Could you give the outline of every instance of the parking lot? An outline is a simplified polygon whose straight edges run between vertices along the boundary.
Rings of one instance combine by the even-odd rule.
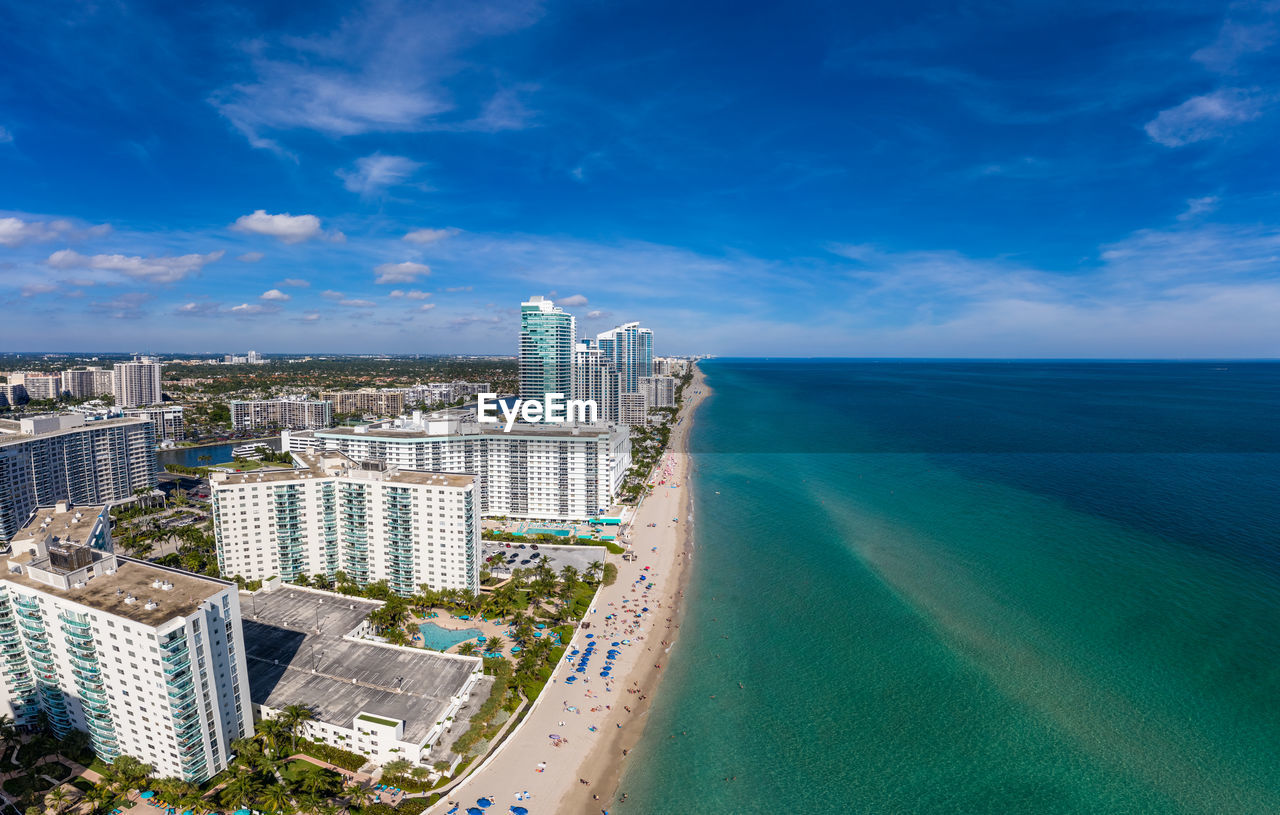
[[[532,568],[544,561],[554,571],[558,572],[567,565],[571,565],[580,572],[585,572],[590,564],[595,561],[604,562],[607,551],[604,547],[588,545],[560,545],[541,543],[505,543],[493,541],[484,541],[482,550],[483,568],[498,574],[508,573],[515,568]],[[488,564],[488,559],[496,555],[502,555],[502,564]]]

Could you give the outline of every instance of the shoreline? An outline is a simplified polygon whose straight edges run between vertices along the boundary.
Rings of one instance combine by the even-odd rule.
[[[591,815],[614,806],[621,792],[619,788],[626,758],[623,751],[630,753],[643,737],[648,725],[648,713],[662,685],[663,669],[649,664],[627,675],[626,682],[636,681],[646,692],[628,714],[639,726],[615,730],[591,753],[578,769],[582,778],[596,778],[600,786],[593,794],[590,787],[573,787],[561,798],[559,811],[579,811]],[[701,371],[695,368],[695,375],[688,386],[701,391],[685,419],[686,423],[679,438],[676,453],[681,456],[680,517],[686,519],[674,567],[678,572],[675,591],[670,594],[671,621],[653,626],[649,638],[661,631],[667,644],[659,653],[663,665],[677,642],[686,607],[684,600],[693,570],[694,531],[692,519],[693,498],[690,483],[693,472],[693,464],[689,452],[689,438],[695,413],[708,393]],[[592,794],[601,795],[598,801]]]
[[[563,659],[522,721],[470,776],[427,811],[444,814],[457,801],[466,810],[468,801],[489,796],[498,812],[517,802],[535,813],[582,812],[596,814],[610,805],[623,768],[622,750],[630,750],[642,736],[649,708],[661,682],[662,670],[681,621],[692,550],[689,435],[698,407],[707,394],[701,370],[696,369],[688,389],[701,391],[687,399],[680,423],[656,470],[655,479],[668,481],[643,499],[632,515],[630,533],[634,562],[610,554],[607,559],[618,567],[617,582],[599,590],[584,620],[590,628],[578,627],[569,649],[582,648],[595,637],[625,641],[616,659],[612,678],[597,677],[595,663],[588,674],[578,673]],[[639,613],[642,602],[650,613]],[[563,681],[573,674],[575,683]]]

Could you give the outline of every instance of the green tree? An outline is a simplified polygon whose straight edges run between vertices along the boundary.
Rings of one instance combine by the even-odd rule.
[[[300,733],[305,727],[306,723],[315,720],[315,715],[312,709],[306,705],[295,704],[284,707],[279,717],[281,724],[290,737],[291,753],[297,753],[297,739]]]

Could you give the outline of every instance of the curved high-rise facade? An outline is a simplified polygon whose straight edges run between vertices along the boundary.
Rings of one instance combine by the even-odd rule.
[[[521,305],[519,381],[519,395],[521,399],[544,400],[546,393],[559,393],[568,396],[573,392],[573,357],[576,333],[575,318],[543,297],[535,296]]]

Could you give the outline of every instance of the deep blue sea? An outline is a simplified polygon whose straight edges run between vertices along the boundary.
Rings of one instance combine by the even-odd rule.
[[[615,813],[820,813],[915,814],[1280,813],[1280,364],[712,360],[702,363],[714,394],[696,417],[693,440],[696,556],[684,622],[640,745],[628,756]]]

